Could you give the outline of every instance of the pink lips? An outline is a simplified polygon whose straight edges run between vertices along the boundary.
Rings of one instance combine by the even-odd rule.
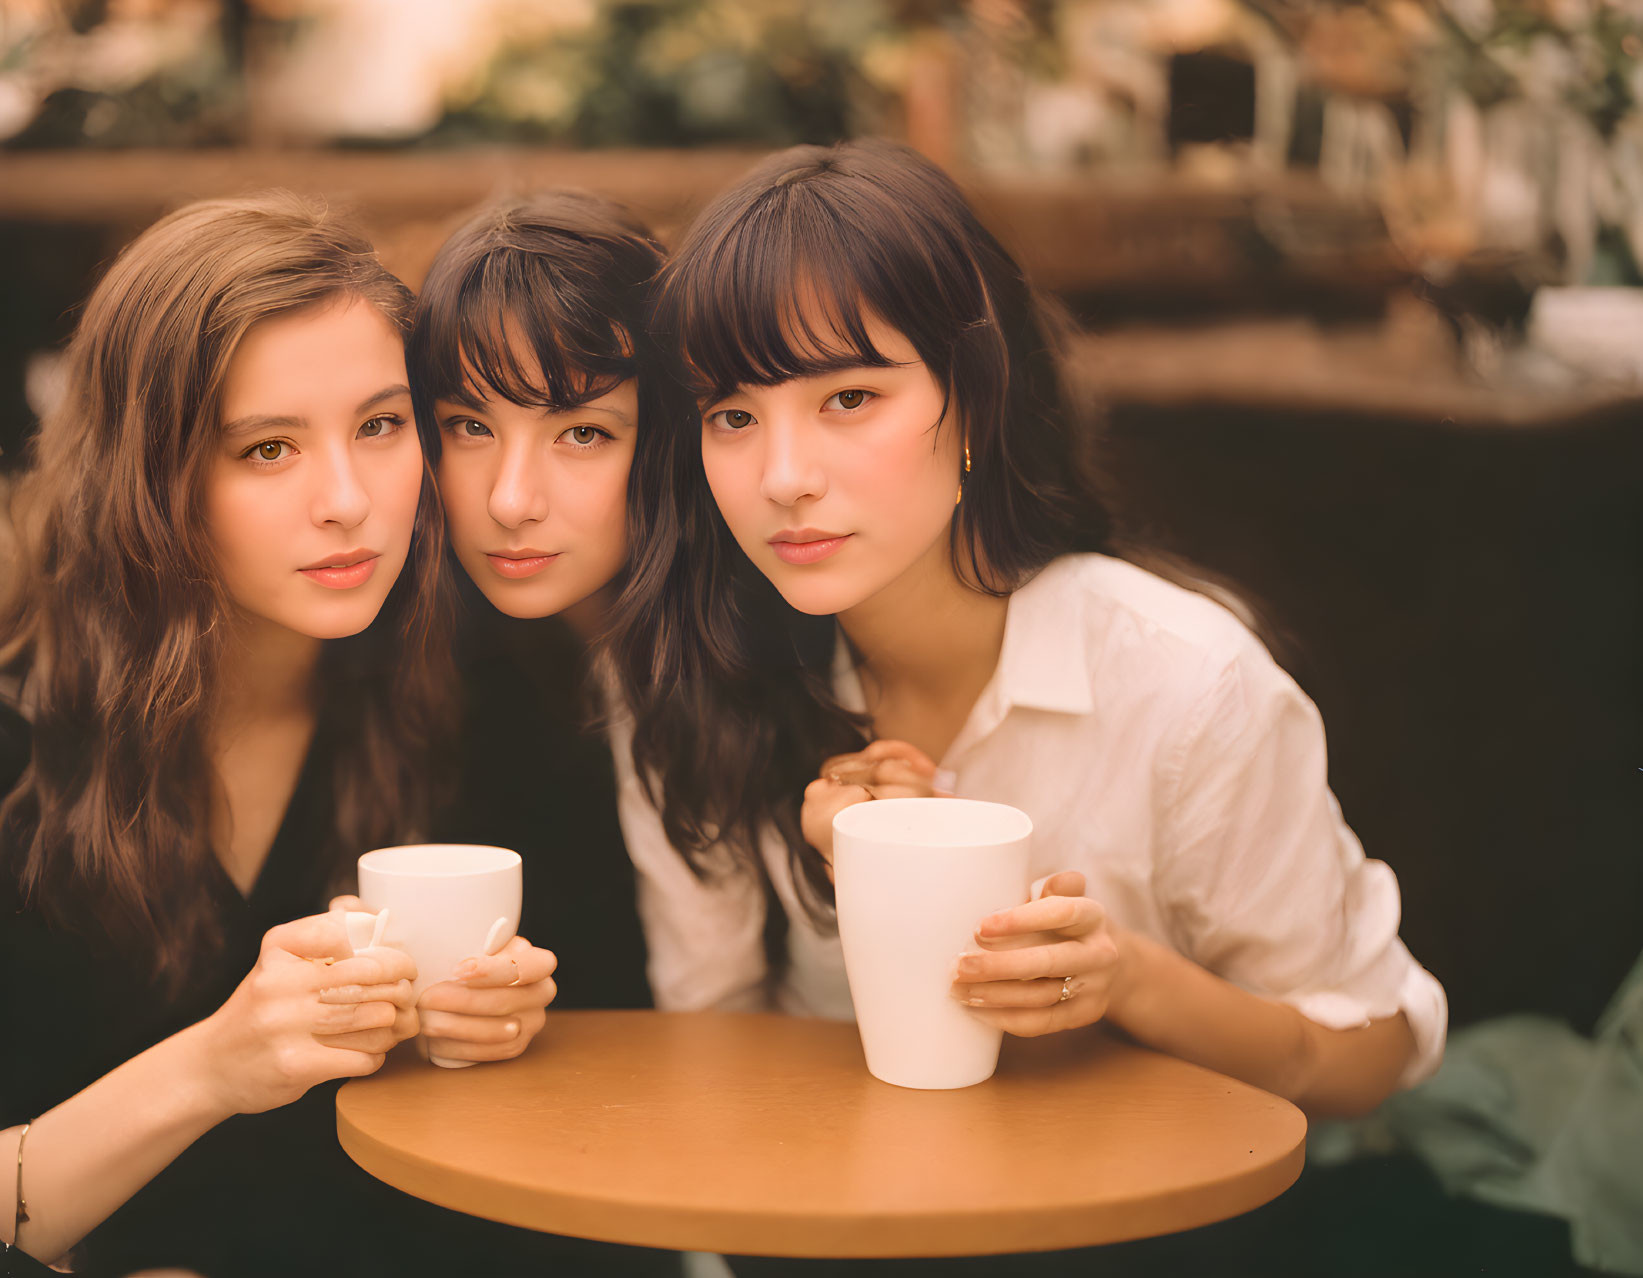
[[[769,539],[772,550],[783,562],[793,565],[807,565],[821,562],[836,553],[854,534],[836,534],[809,528],[784,531]]]
[[[299,569],[303,576],[328,589],[343,590],[355,588],[364,584],[372,577],[380,557],[377,553],[366,550],[356,550],[343,553],[330,560]]]
[[[511,579],[520,579],[530,577],[544,569],[559,557],[558,553],[545,553],[526,549],[516,552],[487,552],[487,559],[498,574]]]

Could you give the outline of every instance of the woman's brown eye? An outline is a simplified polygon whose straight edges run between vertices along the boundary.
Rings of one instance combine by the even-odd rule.
[[[267,461],[278,461],[285,446],[277,441],[268,441],[258,445],[258,456]]]
[[[592,444],[599,436],[599,432],[594,428],[586,426],[573,427],[573,438],[576,443],[584,445]]]
[[[838,398],[842,407],[846,409],[853,409],[859,407],[864,398],[864,392],[857,390],[847,390],[839,393]]]
[[[752,423],[751,414],[743,410],[727,410],[724,415],[725,424],[734,429],[741,429]]]

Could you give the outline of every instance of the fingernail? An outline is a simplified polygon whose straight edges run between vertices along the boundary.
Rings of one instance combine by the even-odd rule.
[[[519,1022],[512,1020],[506,1021],[504,1027],[510,1037],[517,1036],[520,1030]]]
[[[979,956],[966,953],[960,955],[954,966],[954,981],[960,981],[966,975],[972,973],[976,967],[976,960]]]
[[[468,959],[459,964],[453,973],[454,979],[463,980],[469,979],[478,974],[479,966],[475,960]]]

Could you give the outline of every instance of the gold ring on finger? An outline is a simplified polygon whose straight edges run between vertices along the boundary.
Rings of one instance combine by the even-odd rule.
[[[1072,982],[1074,978],[1070,975],[1063,980],[1059,996],[1057,1001],[1058,1003],[1067,1001],[1073,994]]]
[[[515,966],[516,974],[512,981],[507,983],[508,987],[516,986],[520,984],[522,979],[522,970],[515,959],[508,960]]]

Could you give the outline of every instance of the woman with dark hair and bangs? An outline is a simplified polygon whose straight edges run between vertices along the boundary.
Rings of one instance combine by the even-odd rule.
[[[440,562],[442,514],[415,428],[403,352],[413,299],[350,225],[292,195],[195,203],[161,220],[126,248],[93,292],[66,355],[66,397],[44,422],[12,504],[15,528],[0,627],[13,707],[0,711],[0,1025],[0,1162],[18,1197],[0,1217],[10,1267],[75,1255],[76,1272],[121,1274],[157,1266],[220,1274],[441,1272],[451,1258],[426,1231],[437,1216],[368,1178],[336,1145],[334,1083],[378,1069],[388,1049],[419,1031],[410,959],[388,950],[355,956],[328,897],[349,884],[358,852],[416,834],[449,691]],[[440,1054],[483,1060],[504,1027],[553,998],[553,956],[520,940],[462,980],[437,986],[468,1019],[436,1039]]]
[[[608,747],[590,727],[597,710],[589,680],[590,650],[625,564],[628,474],[644,413],[635,344],[661,254],[648,232],[618,207],[578,191],[550,191],[491,203],[477,212],[440,247],[420,294],[407,356],[424,446],[438,473],[459,604],[456,650],[461,698],[457,797],[438,822],[452,837],[492,841],[519,850],[525,863],[522,920],[552,938],[563,966],[561,1006],[643,1007],[651,1004],[632,873],[618,823]]]
[[[746,882],[768,882],[788,932],[774,959],[721,948],[720,982],[765,981],[774,1007],[849,1014],[828,890],[832,816],[853,802],[940,792],[1010,803],[1033,818],[1033,901],[978,922],[975,948],[958,960],[952,996],[1010,1033],[1035,1036],[1105,1020],[1140,1042],[1274,1091],[1315,1114],[1360,1113],[1436,1068],[1446,1032],[1444,992],[1398,940],[1399,894],[1392,870],[1365,857],[1327,786],[1323,727],[1315,708],[1236,613],[1124,541],[1103,499],[1090,437],[1062,384],[1057,330],[1013,261],[938,168],[901,145],[861,142],[775,155],[701,214],[662,276],[653,328],[699,408],[670,420],[646,446],[633,567],[609,643],[634,724],[633,762],[661,810],[666,839],[693,862],[735,860]]]
[[[457,649],[463,705],[459,798],[442,822],[457,837],[503,842],[524,856],[525,918],[552,940],[563,965],[561,1006],[657,1006],[670,1011],[733,1005],[748,993],[704,981],[701,956],[762,946],[762,895],[743,898],[726,934],[712,933],[725,894],[704,884],[670,847],[631,770],[626,714],[610,701],[599,658],[611,608],[630,583],[630,531],[649,522],[629,498],[642,487],[656,421],[678,413],[682,398],[657,369],[645,328],[652,287],[664,259],[648,231],[619,206],[582,192],[560,190],[496,202],[477,213],[440,248],[421,290],[407,358],[425,447],[436,466],[462,606]],[[763,891],[737,877],[732,891]]]

